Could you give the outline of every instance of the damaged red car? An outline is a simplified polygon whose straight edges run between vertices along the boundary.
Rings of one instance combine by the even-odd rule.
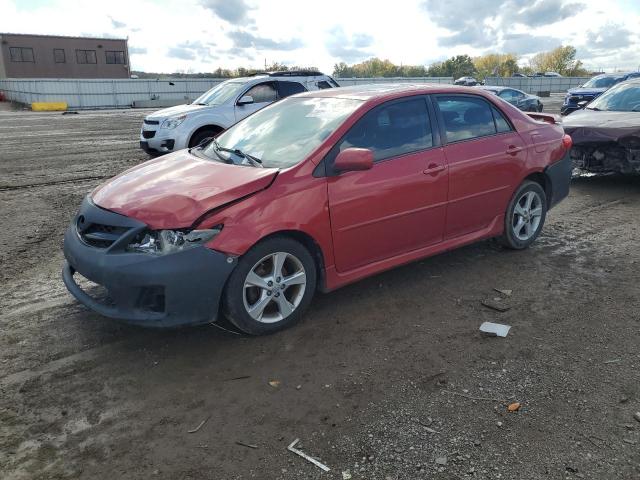
[[[447,86],[373,85],[317,91],[293,96],[262,109],[201,146],[166,155],[133,168],[99,186],[85,199],[65,235],[63,279],[70,292],[83,304],[106,316],[142,325],[159,327],[213,322],[223,315],[244,333],[265,335],[299,321],[317,290],[327,292],[384,270],[494,236],[513,250],[530,246],[542,230],[548,210],[568,195],[571,169],[568,153],[572,141],[551,115],[524,113],[490,93],[471,88]],[[92,295],[82,277],[103,287],[108,295],[104,298]]]

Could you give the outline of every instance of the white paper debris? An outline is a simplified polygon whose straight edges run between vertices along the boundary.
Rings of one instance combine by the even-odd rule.
[[[489,322],[484,322],[480,327],[480,331],[484,333],[501,337],[506,337],[511,327],[510,325],[506,325]]]

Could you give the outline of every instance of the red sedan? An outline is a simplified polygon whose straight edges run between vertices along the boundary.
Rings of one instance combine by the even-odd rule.
[[[256,113],[200,146],[166,155],[133,168],[99,186],[85,200],[65,235],[63,281],[80,302],[107,316],[149,326],[172,326],[216,321],[220,311],[241,330],[252,335],[274,332],[299,321],[317,289],[327,292],[370,275],[479,240],[497,236],[507,248],[528,248],[540,233],[548,210],[568,194],[571,170],[568,154],[572,141],[551,115],[525,114],[492,94],[470,87],[373,85],[317,91],[289,97]],[[107,299],[99,298],[76,282],[77,273],[107,289]]]

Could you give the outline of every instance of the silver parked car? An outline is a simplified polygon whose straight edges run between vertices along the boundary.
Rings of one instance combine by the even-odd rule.
[[[181,105],[160,110],[149,115],[144,119],[140,135],[140,148],[151,154],[162,154],[198,145],[204,140],[218,134],[245,117],[283,97],[311,90],[339,87],[333,78],[318,72],[308,71],[288,71],[263,74],[247,77],[230,79],[219,84],[199,97],[191,104]]]

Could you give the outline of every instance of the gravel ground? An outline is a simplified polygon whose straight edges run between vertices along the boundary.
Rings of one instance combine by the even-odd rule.
[[[85,194],[106,178],[147,158],[135,144],[144,111],[128,110],[61,114],[0,111],[0,277],[0,477],[4,479],[246,479],[574,479],[640,479],[640,406],[640,250],[640,179],[610,176],[574,178],[570,197],[550,213],[543,235],[531,249],[521,252],[505,251],[488,241],[399,268],[317,298],[304,321],[292,329],[264,338],[246,338],[211,326],[171,331],[146,331],[106,320],[77,304],[64,289],[60,278],[62,234]],[[514,327],[506,338],[483,337],[477,330],[482,321],[504,322]],[[301,449],[332,468],[327,473],[285,449],[297,437]],[[483,300],[497,298],[511,309],[503,314],[480,305]],[[506,406],[519,401],[520,410],[510,413]],[[494,288],[512,290],[511,295],[499,294]]]

